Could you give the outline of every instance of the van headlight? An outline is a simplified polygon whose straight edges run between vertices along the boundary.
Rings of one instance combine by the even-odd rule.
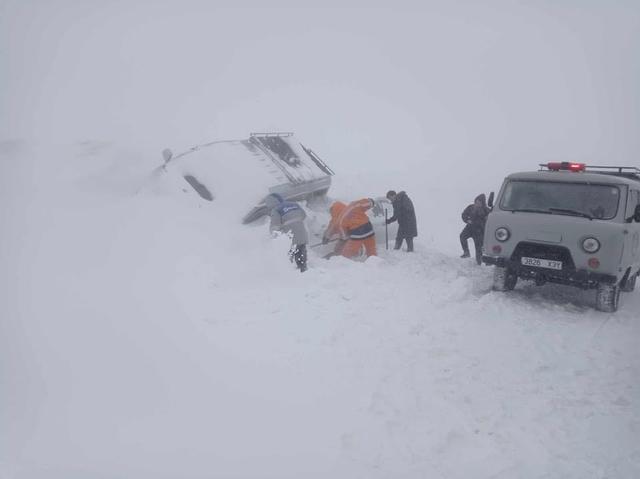
[[[591,237],[588,237],[583,240],[581,245],[583,250],[588,253],[591,254],[595,253],[600,249],[601,245],[599,241],[595,238]]]
[[[510,231],[506,228],[504,227],[500,227],[496,229],[495,233],[495,237],[498,241],[503,242],[507,241],[510,237]]]

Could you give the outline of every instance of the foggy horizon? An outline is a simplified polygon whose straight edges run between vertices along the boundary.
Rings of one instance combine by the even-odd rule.
[[[640,9],[632,2],[458,2],[427,2],[424,7],[363,6],[308,8],[275,2],[271,7],[239,7],[207,2],[57,2],[5,0],[0,22],[3,40],[0,138],[63,142],[106,140],[154,149],[187,147],[210,140],[244,138],[252,131],[292,131],[335,165],[364,159],[393,163],[408,156],[435,163],[458,161],[529,168],[540,159],[635,164],[639,149],[640,109],[638,46],[640,42]]]

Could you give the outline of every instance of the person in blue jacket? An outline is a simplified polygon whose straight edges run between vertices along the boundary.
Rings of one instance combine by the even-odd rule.
[[[308,234],[304,222],[306,214],[300,205],[291,201],[287,201],[280,195],[276,193],[272,193],[265,198],[264,202],[269,212],[270,218],[270,230],[272,233],[276,231],[292,235],[292,247],[290,253],[291,258],[295,261],[297,267],[302,272],[307,271],[307,252]]]

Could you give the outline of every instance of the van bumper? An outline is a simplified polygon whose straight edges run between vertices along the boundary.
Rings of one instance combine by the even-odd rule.
[[[483,255],[483,262],[488,265],[494,265],[500,267],[505,267],[516,273],[519,278],[530,279],[540,283],[550,282],[588,288],[595,287],[599,284],[615,284],[618,280],[616,276],[608,274],[579,269],[571,270],[563,270],[559,271],[523,265],[508,258]]]

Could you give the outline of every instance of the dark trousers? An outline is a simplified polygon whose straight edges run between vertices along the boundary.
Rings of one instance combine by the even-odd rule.
[[[413,247],[413,237],[397,237],[395,241],[395,244],[394,249],[398,251],[401,247],[403,240],[406,241],[407,247],[407,252],[413,252],[414,248]]]
[[[471,224],[467,224],[462,231],[460,235],[460,242],[464,253],[469,254],[468,238],[474,239],[473,240],[475,248],[475,255],[477,264],[482,264],[482,249],[484,232],[482,229],[475,227]]]
[[[291,260],[295,261],[296,265],[301,272],[307,271],[307,250],[305,244],[301,244],[299,245],[293,245],[290,254]]]

